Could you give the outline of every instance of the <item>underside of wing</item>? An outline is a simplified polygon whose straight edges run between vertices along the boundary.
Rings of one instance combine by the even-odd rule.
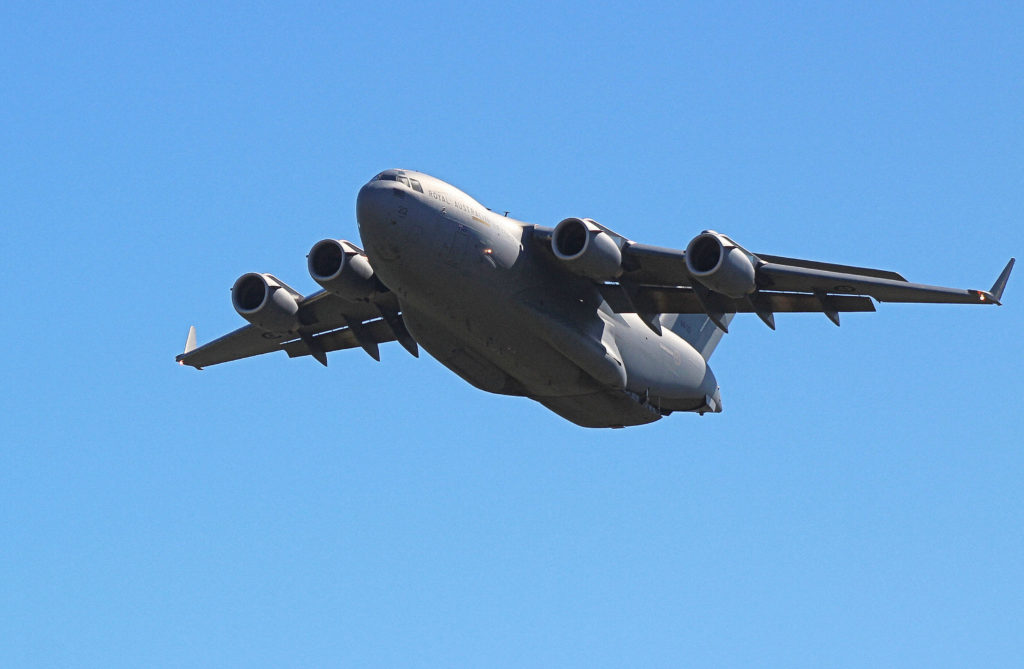
[[[998,304],[1014,263],[1012,258],[989,291],[950,288],[908,282],[901,274],[891,271],[764,254],[751,253],[726,236],[709,230],[691,240],[685,251],[635,243],[589,219],[565,219],[555,229],[537,228],[533,235],[539,244],[550,247],[550,253],[567,271],[592,278],[613,310],[622,313],[632,312],[648,315],[662,313],[705,313],[724,330],[724,313],[755,312],[773,329],[775,312],[821,312],[838,324],[840,312],[875,311],[870,298],[883,302]]]
[[[869,275],[769,263],[757,267],[757,274],[759,287],[775,290],[833,294],[845,294],[868,295],[881,302],[938,303],[998,303],[997,299],[987,291],[952,288],[911,283],[902,278],[898,279],[885,278]]]
[[[415,354],[415,344],[405,328],[393,297],[382,300],[382,304],[370,303],[354,303],[322,291],[302,300],[298,314],[301,326],[291,331],[281,332],[270,331],[250,324],[201,346],[188,350],[175,358],[179,363],[201,369],[208,366],[281,350],[293,357],[310,355],[326,365],[326,352],[360,347],[379,361],[379,344],[397,340]]]
[[[353,318],[344,326],[324,331],[308,327],[296,332],[280,334],[262,330],[250,324],[176,357],[178,363],[200,369],[213,365],[281,350],[285,351],[290,358],[310,355],[326,365],[326,352],[361,347],[376,360],[380,360],[378,344],[399,340],[411,341],[398,313],[392,320],[380,314],[374,319],[363,321]]]
[[[201,346],[186,351],[175,358],[178,363],[200,369],[213,365],[280,350],[283,337],[264,332],[251,325],[246,325],[232,332]],[[195,328],[191,328],[190,335],[194,340]],[[262,335],[271,334],[269,338]]]
[[[377,278],[362,249],[345,240],[324,239],[313,246],[306,259],[310,274],[324,289],[306,297],[271,274],[247,273],[237,280],[231,290],[233,308],[250,324],[199,347],[195,346],[195,328],[190,329],[185,351],[175,358],[181,364],[199,368],[280,350],[292,357],[310,355],[326,367],[328,351],[360,347],[375,359],[380,360],[378,344],[396,340],[413,355],[418,355],[418,347],[405,326],[397,298]]]
[[[315,349],[327,352],[361,347],[366,348],[370,347],[374,352],[370,355],[379,360],[376,345],[382,343],[396,341],[398,337],[391,325],[382,317],[377,319],[313,335],[310,339]],[[298,357],[310,354],[310,346],[308,342],[302,339],[294,339],[281,345],[282,349],[291,357]]]

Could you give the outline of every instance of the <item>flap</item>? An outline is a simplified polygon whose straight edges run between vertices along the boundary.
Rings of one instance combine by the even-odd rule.
[[[691,287],[681,287],[638,286],[629,290],[618,284],[605,284],[600,287],[602,295],[616,313],[655,313],[702,314],[706,311]],[[760,291],[752,302],[745,299],[732,300],[723,296],[721,305],[727,312],[742,313],[754,313],[757,309],[774,313],[797,312],[820,313],[824,310],[821,300],[813,294],[789,293],[780,293]],[[870,312],[876,310],[870,298],[836,295],[828,297],[828,310],[840,312]]]
[[[315,346],[324,352],[328,352],[359,347],[363,345],[352,328],[346,327],[315,335],[311,338]],[[362,324],[360,336],[374,343],[384,343],[394,341],[398,338],[384,319],[379,319]],[[306,342],[301,339],[296,339],[280,345],[290,357],[298,357],[311,354]]]

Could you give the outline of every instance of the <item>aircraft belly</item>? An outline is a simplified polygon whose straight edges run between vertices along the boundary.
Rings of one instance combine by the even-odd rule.
[[[656,407],[642,402],[628,393],[606,390],[585,395],[552,397],[532,397],[537,401],[555,413],[572,422],[583,427],[594,428],[618,428],[646,424],[659,420],[663,416]]]
[[[403,302],[406,324],[413,336],[431,356],[475,386],[493,393],[523,395],[555,395],[593,392],[596,384],[574,365],[531,333],[502,318],[488,319],[475,310],[463,310],[444,304],[425,305]]]
[[[498,394],[525,396],[538,402],[557,414],[583,427],[621,427],[650,423],[661,418],[659,407],[626,390],[611,389],[600,384],[560,353],[529,333],[513,329],[488,332],[464,320],[458,330],[454,321],[446,327],[415,307],[405,306],[406,324],[413,336],[429,354],[470,384],[482,390]]]

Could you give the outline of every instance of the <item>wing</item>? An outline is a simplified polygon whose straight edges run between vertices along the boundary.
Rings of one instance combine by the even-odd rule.
[[[614,312],[646,314],[669,313],[705,313],[724,330],[723,314],[742,312],[755,312],[773,329],[775,312],[823,312],[838,325],[838,312],[875,311],[871,298],[882,302],[998,304],[1014,264],[1012,258],[989,291],[960,289],[912,283],[896,272],[749,252],[724,235],[707,230],[692,240],[685,251],[635,243],[595,223],[586,234],[610,236],[621,254],[618,274],[599,284],[599,288]],[[556,260],[574,260],[592,250],[609,249],[609,245],[578,243],[584,249],[573,256],[564,251],[551,253]],[[554,246],[558,229],[538,228],[533,235],[541,245]]]
[[[328,351],[360,347],[379,362],[379,344],[396,340],[414,356],[418,356],[417,344],[405,327],[397,298],[376,277],[363,250],[346,240],[325,239],[314,245],[307,257],[307,263],[311,276],[325,289],[305,297],[271,274],[248,273],[239,278],[231,289],[234,309],[251,323],[200,347],[196,347],[195,328],[190,329],[184,352],[176,357],[178,363],[199,368],[280,350],[292,357],[310,355],[326,367]]]
[[[361,249],[345,240],[325,240],[313,246],[308,257],[310,272],[326,289],[305,297],[276,277],[251,273],[240,278],[231,289],[231,300],[237,311],[252,323],[201,346],[196,346],[196,327],[189,329],[184,351],[175,359],[178,363],[199,369],[283,349],[291,359],[309,355],[326,367],[328,351],[359,346],[380,362],[379,344],[395,340],[415,356],[419,356],[419,348],[403,321],[398,301],[376,278]]]
[[[326,366],[326,352],[361,347],[375,359],[380,361],[378,344],[398,340],[412,355],[418,355],[418,348],[405,327],[397,301],[392,293],[377,294],[372,300],[349,300],[324,290],[298,300],[297,320],[300,325],[294,330],[282,333],[266,330],[250,324],[199,347],[195,347],[195,329],[190,330],[185,352],[176,357],[177,362],[200,369],[208,366],[280,350],[284,351],[291,357],[310,355]]]

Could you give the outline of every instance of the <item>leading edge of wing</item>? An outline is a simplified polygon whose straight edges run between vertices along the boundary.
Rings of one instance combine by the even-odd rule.
[[[685,251],[639,243],[631,243],[623,247],[624,272],[623,278],[639,284],[684,286],[692,285],[692,279],[686,267]],[[903,282],[907,280],[899,273],[891,271],[764,254],[750,254],[765,263],[774,264],[811,270],[824,271]]]
[[[830,263],[787,257],[762,254],[753,254],[761,260],[768,263],[841,273],[862,276],[866,276],[897,281],[907,281],[902,275],[896,272],[876,269]]]

